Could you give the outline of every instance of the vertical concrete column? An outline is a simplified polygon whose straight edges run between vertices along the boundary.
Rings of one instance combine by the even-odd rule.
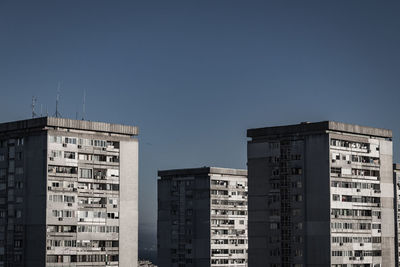
[[[120,229],[119,236],[119,267],[136,267],[138,260],[138,139],[132,139],[128,141],[121,141],[120,144],[120,220],[119,225]]]

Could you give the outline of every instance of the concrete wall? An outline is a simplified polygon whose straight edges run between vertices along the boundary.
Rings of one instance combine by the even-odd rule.
[[[171,254],[171,218],[170,219],[171,211],[171,202],[170,198],[171,192],[170,188],[171,186],[171,180],[165,179],[159,179],[157,188],[158,194],[158,208],[157,231],[157,245],[158,243],[157,252],[157,258],[159,266],[170,266],[171,260],[170,254]]]
[[[194,266],[210,266],[210,258],[211,254],[210,249],[210,179],[207,174],[201,177],[196,177],[195,182],[195,189],[193,203],[194,204],[193,208],[194,214],[193,220],[194,226],[193,224],[194,233],[193,237],[194,261]]]
[[[46,179],[47,175],[47,136],[45,132],[40,132],[42,133],[25,137],[24,151],[25,195],[24,204],[25,202],[25,209],[24,214],[26,230],[25,235],[26,240],[25,245],[25,266],[45,266],[46,256],[46,199],[47,183]]]
[[[304,158],[305,166],[304,171],[305,203],[306,207],[305,212],[305,260],[306,266],[330,266],[330,181],[329,177],[330,173],[329,164],[329,139],[328,135],[310,135],[305,138],[304,147]]]
[[[392,141],[380,140],[379,143],[380,161],[381,159],[380,169],[381,191],[381,199],[382,237],[382,266],[395,266],[395,240],[394,242],[395,235],[394,231],[396,226],[394,226],[395,220],[393,211],[394,207],[393,173],[393,160]]]
[[[267,156],[271,155],[271,153],[268,149],[268,143],[259,143],[255,144],[248,144],[248,227],[248,236],[249,240],[248,259],[249,266],[265,266],[266,262],[270,262],[266,258],[266,253],[269,253],[268,231],[269,227],[268,204],[268,198],[267,193],[269,189],[268,175],[273,172],[271,168],[267,163]]]
[[[120,248],[119,255],[119,267],[136,267],[138,260],[138,139],[132,139],[128,141],[121,141],[120,144],[120,221],[119,244]]]

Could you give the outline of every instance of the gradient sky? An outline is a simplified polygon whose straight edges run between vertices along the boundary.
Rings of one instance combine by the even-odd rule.
[[[142,243],[145,235],[154,245],[156,224],[156,182],[158,169],[197,167],[207,165],[237,168],[246,168],[246,129],[311,121],[332,120],[393,129],[395,161],[399,161],[400,45],[400,1],[239,1],[235,0],[193,1],[137,1],[71,0],[33,1],[1,0],[0,8],[0,122],[30,118],[31,97],[38,96],[37,112],[48,110],[50,115],[54,115],[58,81],[61,82],[60,113],[64,117],[75,118],[78,111],[81,119],[83,89],[86,89],[86,119],[140,126],[140,229]]]

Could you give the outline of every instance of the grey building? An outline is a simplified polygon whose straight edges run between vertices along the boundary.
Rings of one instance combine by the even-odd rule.
[[[394,201],[392,158],[392,132],[388,130],[328,121],[313,123],[303,123],[295,125],[249,129],[246,134],[250,139],[248,143],[249,218],[249,267],[265,266],[298,267],[302,266],[369,267],[389,267],[395,265],[395,233],[393,205]]]
[[[247,266],[247,170],[242,170],[211,167],[184,169],[159,171],[158,190],[158,229],[157,233],[158,243],[158,265],[164,267],[172,267],[195,266],[199,267],[214,266]]]
[[[95,122],[83,121],[49,117],[44,117],[0,124],[0,266],[113,266],[126,267],[137,266],[138,197],[137,193],[138,177],[138,131],[137,127]]]
[[[399,252],[400,238],[399,232],[400,230],[400,164],[393,164],[393,175],[395,191],[396,201],[395,199],[394,213],[395,221],[396,219],[395,226],[396,236],[395,240],[396,256],[396,267],[399,266],[400,258]]]

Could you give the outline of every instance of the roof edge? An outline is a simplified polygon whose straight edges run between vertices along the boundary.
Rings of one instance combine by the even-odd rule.
[[[159,170],[158,172],[158,176],[161,177],[167,176],[188,175],[212,174],[222,174],[238,176],[247,176],[247,170],[243,169],[224,168],[218,167],[208,167],[204,166],[206,167],[195,168],[175,169],[163,170]]]
[[[366,126],[362,126],[355,124],[349,124],[340,122],[330,121],[323,121],[319,122],[312,122],[314,123],[305,122],[298,124],[279,126],[247,129],[247,137],[254,138],[266,136],[272,136],[288,134],[311,133],[322,133],[330,130],[331,131],[343,132],[355,134],[388,138],[392,138],[392,131],[388,129],[370,127]]]
[[[100,122],[80,120],[76,120],[64,118],[52,117],[42,117],[36,118],[10,122],[0,123],[0,132],[15,131],[27,129],[38,129],[46,127],[51,127],[72,129],[102,132],[114,133],[118,134],[131,135],[131,136],[138,135],[139,131],[138,127],[119,124]]]

